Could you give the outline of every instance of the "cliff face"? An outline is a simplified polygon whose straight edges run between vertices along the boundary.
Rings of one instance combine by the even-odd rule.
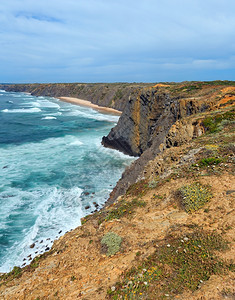
[[[102,106],[113,108],[118,110],[123,111],[128,98],[132,93],[136,93],[136,90],[144,86],[150,86],[150,84],[139,84],[135,83],[131,84],[127,83],[109,83],[105,84],[101,83],[94,84],[68,83],[62,84],[16,84],[0,85],[0,89],[3,89],[7,91],[22,92],[27,92],[32,94],[36,96],[65,97],[74,97],[90,101],[95,104]]]
[[[125,109],[116,127],[112,129],[108,136],[103,138],[102,142],[104,146],[111,147],[133,156],[140,156],[147,148],[151,147],[154,139],[157,135],[163,137],[170,127],[178,118],[178,104],[176,99],[172,98],[167,94],[161,93],[156,89],[143,90],[138,93],[137,98],[130,97]]]
[[[234,101],[234,88],[228,89],[223,86],[223,84],[217,86],[211,85],[196,89],[190,83],[182,84],[179,92],[179,85],[158,85],[154,87],[141,89],[135,98],[130,97],[116,127],[113,128],[107,137],[103,137],[102,144],[107,147],[113,148],[133,156],[140,156],[124,173],[110,196],[108,203],[112,202],[119,196],[125,193],[129,186],[145,176],[144,171],[146,164],[154,158],[160,152],[164,149],[181,145],[196,137],[201,135],[204,131],[204,129],[199,122],[186,118],[192,115],[215,109],[229,102]]]

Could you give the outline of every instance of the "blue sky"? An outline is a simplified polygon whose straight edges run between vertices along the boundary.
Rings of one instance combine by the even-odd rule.
[[[235,80],[235,0],[229,0],[82,0],[0,0],[0,82],[13,82],[17,83],[34,82],[146,82],[200,80]]]

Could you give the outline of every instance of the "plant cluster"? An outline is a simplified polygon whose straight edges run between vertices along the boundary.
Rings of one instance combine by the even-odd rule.
[[[128,189],[126,193],[128,195],[136,197],[141,197],[145,195],[149,189],[149,183],[145,180],[141,180],[131,185]]]
[[[120,249],[121,244],[122,242],[122,238],[118,235],[117,234],[112,232],[108,232],[108,233],[104,235],[101,241],[101,244],[105,245],[107,248],[107,250],[106,255],[109,256],[116,254]]]
[[[223,240],[221,236],[215,233],[208,233],[200,230],[180,237],[173,237],[168,240],[168,243],[158,247],[154,254],[137,267],[130,270],[122,275],[122,280],[107,291],[108,295],[113,299],[161,299],[167,296],[174,296],[181,293],[186,289],[194,291],[199,287],[201,283],[209,279],[211,275],[225,272],[233,268],[233,264],[226,264],[215,256],[215,250],[225,250],[228,248],[227,243]]]
[[[234,109],[231,110],[226,112],[222,114],[218,114],[205,118],[202,123],[208,133],[214,133],[219,131],[223,129],[223,126],[230,122],[234,121],[235,119]]]
[[[108,221],[114,219],[119,219],[124,216],[129,215],[130,215],[134,212],[135,208],[140,207],[144,207],[146,204],[146,202],[139,200],[135,198],[131,201],[127,201],[121,200],[119,206],[115,208],[108,212],[108,214],[105,218],[105,221]]]
[[[223,160],[221,158],[215,157],[206,157],[208,158],[204,158],[198,161],[197,164],[193,164],[193,166],[205,167],[206,166],[216,165],[220,164]]]
[[[205,205],[212,197],[212,194],[209,187],[210,186],[204,185],[198,182],[194,183],[181,187],[180,192],[181,198],[181,202],[186,211],[186,212],[191,213],[199,209]]]

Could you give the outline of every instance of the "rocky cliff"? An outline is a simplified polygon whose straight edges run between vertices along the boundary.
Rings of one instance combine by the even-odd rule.
[[[113,108],[118,110],[123,111],[129,96],[133,93],[135,94],[138,89],[145,86],[150,86],[150,84],[128,83],[99,83],[95,84],[81,83],[61,83],[59,84],[5,84],[0,85],[0,89],[3,89],[7,91],[22,92],[27,92],[33,95],[38,96],[63,97],[72,97],[79,98],[85,100],[91,101],[93,103],[101,106]]]
[[[135,97],[130,96],[129,99],[116,127],[113,128],[107,137],[103,137],[102,143],[104,146],[113,148],[133,156],[140,156],[123,174],[117,185],[111,194],[108,204],[119,196],[125,193],[129,186],[141,178],[144,178],[144,171],[146,164],[154,158],[161,151],[166,148],[178,146],[202,134],[204,129],[199,122],[187,117],[197,114],[216,109],[220,107],[234,102],[234,83],[228,82],[216,82],[206,83],[198,82],[196,83],[166,84],[158,84],[150,88],[146,88],[140,89]]]

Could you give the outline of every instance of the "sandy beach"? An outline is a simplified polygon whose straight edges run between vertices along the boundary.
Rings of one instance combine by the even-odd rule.
[[[72,97],[59,97],[57,98],[63,101],[78,105],[83,106],[89,107],[103,113],[110,113],[118,115],[121,115],[122,112],[115,109],[110,108],[101,106],[94,104],[89,101],[76,98]]]

